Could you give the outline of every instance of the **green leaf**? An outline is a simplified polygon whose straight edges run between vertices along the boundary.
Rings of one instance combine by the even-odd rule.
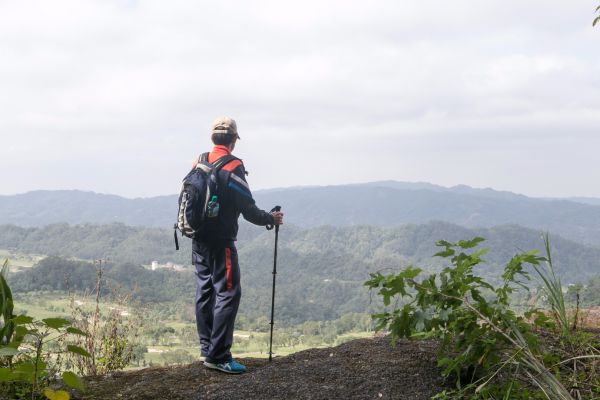
[[[455,251],[453,249],[449,248],[445,250],[434,254],[434,257],[449,257],[454,255],[455,253]]]
[[[83,383],[81,379],[75,374],[71,372],[67,371],[62,374],[62,376],[63,382],[68,386],[72,388],[79,389],[83,389]]]
[[[88,334],[88,333],[81,330],[77,328],[73,327],[68,327],[66,330],[66,332],[77,335],[86,336],[87,338]]]
[[[37,371],[41,371],[43,373],[45,371],[47,367],[47,363],[45,361],[39,360],[37,363],[36,367]]]
[[[68,392],[62,391],[63,390],[54,391],[51,389],[48,388],[44,389],[44,394],[48,400],[70,400],[70,396]]]
[[[72,353],[80,355],[86,357],[91,357],[91,355],[84,349],[78,346],[74,345],[68,345],[67,348],[68,351]]]
[[[19,315],[12,319],[12,322],[16,325],[21,325],[28,324],[33,322],[33,318],[29,316],[23,315]]]
[[[29,372],[33,373],[35,371],[35,367],[33,363],[29,362],[24,362],[26,363],[19,363],[15,368],[15,370],[21,372],[25,372],[29,373]]]
[[[42,320],[42,322],[46,324],[49,327],[57,330],[63,327],[71,324],[71,322],[70,321],[63,318],[47,318]]]
[[[425,328],[425,316],[423,312],[419,310],[415,312],[413,316],[415,321],[415,330],[418,332],[423,332]]]
[[[443,321],[448,321],[448,318],[451,313],[452,310],[448,308],[444,309],[442,309],[439,314],[439,318]]]
[[[0,348],[0,357],[5,356],[14,356],[18,354],[19,354],[19,350],[15,348],[11,347],[4,347]]]
[[[470,240],[461,240],[458,242],[458,246],[464,249],[472,248],[478,245],[479,243],[484,241],[485,239],[481,237],[476,237]]]
[[[453,245],[453,244],[449,242],[444,240],[439,240],[441,241],[436,242],[436,246],[441,247],[452,247]]]
[[[412,267],[409,266],[402,271],[400,273],[398,276],[405,279],[412,279],[419,275],[422,271],[421,269]]]
[[[11,369],[9,368],[0,368],[0,382],[5,382],[13,380],[13,374]]]
[[[21,338],[26,335],[29,331],[26,327],[22,326],[16,326],[15,331],[15,335],[20,338]]]

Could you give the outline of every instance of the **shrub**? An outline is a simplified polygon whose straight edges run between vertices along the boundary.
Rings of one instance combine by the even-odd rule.
[[[5,278],[8,262],[5,260],[0,275],[0,392],[12,399],[21,399],[28,398],[34,400],[44,396],[49,399],[69,399],[68,392],[61,390],[55,391],[48,386],[55,384],[54,377],[61,373],[61,356],[65,353],[72,353],[84,357],[89,357],[88,353],[80,347],[68,343],[67,340],[77,336],[85,336],[85,333],[71,326],[70,321],[60,318],[49,318],[39,321],[25,315],[13,315],[13,302],[12,293]],[[76,375],[69,371],[62,371],[62,383],[68,387],[82,389],[82,383]]]
[[[439,273],[419,279],[422,269],[409,266],[396,274],[384,275],[374,272],[365,285],[378,291],[387,307],[396,299],[392,310],[373,315],[379,330],[389,330],[394,343],[400,338],[431,337],[440,339],[442,344],[438,363],[445,377],[455,377],[456,390],[441,392],[437,398],[472,399],[504,398],[521,399],[543,396],[552,400],[572,398],[569,392],[545,364],[545,360],[554,361],[535,334],[529,320],[537,327],[551,327],[556,325],[541,310],[531,310],[523,316],[518,315],[509,307],[509,298],[518,287],[527,288],[525,283],[529,278],[526,266],[538,267],[540,263],[547,260],[533,251],[516,254],[507,264],[502,275],[502,284],[498,287],[493,286],[474,273],[473,268],[481,263],[486,250],[466,252],[482,242],[483,237],[454,243],[441,241],[436,244],[443,249],[434,256],[449,259],[450,264]],[[511,378],[506,380],[497,379],[502,376]]]
[[[104,281],[102,264],[105,260],[101,260],[97,269],[95,291],[91,293],[85,293],[81,302],[76,302],[74,293],[71,298],[71,312],[74,323],[79,329],[89,333],[84,337],[79,338],[77,343],[89,353],[90,357],[84,358],[76,357],[72,360],[79,372],[85,375],[100,375],[115,371],[122,370],[134,361],[134,348],[137,344],[136,340],[141,323],[139,312],[132,312],[131,316],[127,311],[133,293],[121,295],[115,288],[111,293],[111,299],[114,303],[114,307],[110,307],[103,312],[101,305],[105,297],[102,296]],[[89,302],[94,305],[93,309],[86,307]],[[95,300],[89,300],[92,294]]]

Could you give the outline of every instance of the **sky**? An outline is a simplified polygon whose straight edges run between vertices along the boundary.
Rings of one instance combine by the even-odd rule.
[[[227,115],[236,119],[241,139],[233,153],[244,160],[251,189],[306,185],[328,185],[382,180],[423,181],[448,186],[460,184],[506,190],[539,197],[600,196],[600,27],[591,28],[597,1],[569,0],[371,1],[220,1],[0,0],[0,195],[43,189],[78,189],[138,198],[177,193],[193,159],[211,148],[210,123],[216,116]]]

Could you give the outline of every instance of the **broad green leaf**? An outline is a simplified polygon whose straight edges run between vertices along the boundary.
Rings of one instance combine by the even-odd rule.
[[[23,315],[19,315],[12,319],[12,322],[16,325],[21,325],[28,324],[33,322],[33,318],[29,316]]]
[[[0,357],[5,356],[14,356],[18,354],[19,354],[19,350],[15,348],[11,347],[4,347],[0,348]]]
[[[452,256],[456,253],[455,252],[453,249],[449,248],[445,250],[434,254],[434,257],[442,257],[444,258]]]
[[[479,243],[484,241],[485,239],[481,237],[476,237],[470,240],[461,240],[458,242],[458,246],[464,249],[472,248],[478,245]]]
[[[48,318],[41,320],[49,327],[55,329],[59,329],[65,326],[70,325],[70,321],[63,318]]]
[[[0,382],[4,382],[11,381],[13,378],[13,374],[11,369],[9,368],[0,368]]]
[[[39,371],[41,373],[45,373],[46,367],[47,369],[47,364],[45,361],[41,360],[37,362],[37,371]]]
[[[420,332],[424,331],[425,327],[425,316],[423,312],[419,310],[414,313],[415,327],[416,332]]]
[[[80,355],[86,357],[91,357],[91,355],[84,349],[78,346],[74,345],[68,345],[67,348],[68,351],[72,353]]]
[[[68,327],[66,330],[66,332],[73,334],[84,336],[88,336],[88,333],[81,330],[77,328],[73,327]]]
[[[68,386],[72,388],[79,389],[83,389],[83,383],[81,379],[75,374],[73,372],[67,371],[62,374],[62,376],[63,382]]]
[[[44,394],[48,400],[70,400],[70,396],[68,392],[62,391],[63,390],[53,391],[52,389],[46,388],[48,389],[44,389]]]
[[[439,318],[443,321],[448,321],[448,318],[451,313],[451,309],[447,308],[446,309],[442,309],[439,314]]]
[[[15,370],[17,372],[30,374],[28,373],[34,373],[35,371],[35,366],[33,363],[29,362],[24,362],[26,363],[20,363],[16,365]]]
[[[405,279],[412,279],[419,275],[420,274],[422,270],[418,268],[411,267],[406,267],[403,271],[402,270],[398,276]]]
[[[26,335],[29,331],[26,327],[22,326],[17,326],[15,329],[15,335],[18,337],[22,337]]]

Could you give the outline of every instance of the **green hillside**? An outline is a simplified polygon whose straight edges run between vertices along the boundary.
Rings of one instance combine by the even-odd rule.
[[[539,232],[516,226],[507,226],[475,230],[440,222],[421,225],[409,225],[393,228],[369,226],[337,227],[321,227],[305,230],[286,225],[281,228],[277,284],[278,315],[287,322],[294,323],[310,320],[331,320],[349,312],[366,312],[372,310],[371,296],[362,284],[376,270],[394,271],[409,264],[415,264],[430,270],[439,268],[441,260],[430,257],[437,251],[434,244],[439,239],[455,240],[480,236],[487,238],[483,246],[491,249],[481,274],[491,277],[497,276],[500,267],[518,250],[538,248],[542,245]],[[137,287],[136,298],[142,302],[191,301],[194,294],[194,277],[189,263],[190,257],[189,240],[179,253],[173,249],[171,230],[128,227],[120,224],[71,226],[57,225],[41,228],[0,227],[0,248],[13,249],[23,253],[52,254],[63,257],[43,260],[33,269],[11,276],[16,291],[47,290],[65,290],[67,281],[75,290],[91,289],[95,281],[95,267],[88,262],[62,259],[69,256],[83,259],[110,258],[105,276],[110,286]],[[252,318],[267,315],[270,303],[273,233],[244,224],[238,245],[241,263],[243,295],[242,314]],[[600,271],[600,250],[582,245],[554,236],[552,242],[557,269],[565,284],[589,279]],[[163,269],[152,271],[139,265],[154,261],[181,263],[187,270],[180,272]]]

